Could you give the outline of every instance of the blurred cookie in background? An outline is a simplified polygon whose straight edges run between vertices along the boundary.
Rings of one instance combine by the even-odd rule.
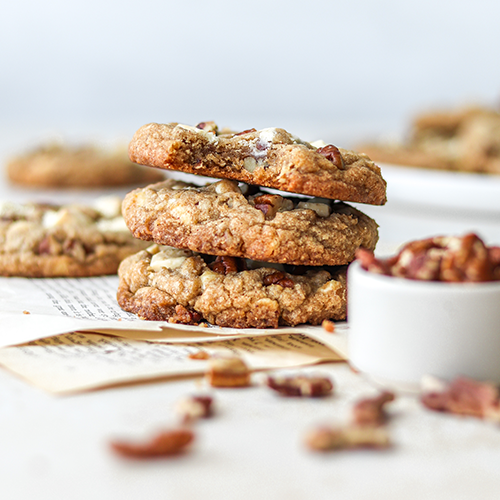
[[[496,109],[479,106],[469,106],[450,110],[436,110],[420,114],[414,118],[406,140],[390,143],[377,142],[359,145],[356,149],[367,154],[375,161],[407,166],[480,173],[500,174],[500,114]]]
[[[12,158],[6,163],[6,173],[9,180],[15,184],[33,187],[60,188],[86,188],[109,187],[146,184],[160,181],[165,179],[165,175],[158,170],[137,165],[129,160],[126,147],[111,149],[107,149],[93,145],[73,146],[54,142],[42,146]]]

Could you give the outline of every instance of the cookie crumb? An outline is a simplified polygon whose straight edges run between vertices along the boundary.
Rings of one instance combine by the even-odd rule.
[[[29,311],[25,310],[24,309],[23,314],[27,315],[31,314]]]

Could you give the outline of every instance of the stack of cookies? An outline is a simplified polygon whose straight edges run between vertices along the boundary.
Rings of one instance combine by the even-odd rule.
[[[171,179],[130,192],[123,202],[122,213],[129,228],[137,238],[154,242],[149,248],[125,259],[119,267],[120,282],[117,296],[120,306],[144,319],[196,324],[205,321],[220,326],[242,328],[274,328],[281,325],[320,324],[324,319],[341,320],[346,318],[346,269],[359,247],[374,250],[378,237],[377,226],[373,220],[344,201],[383,205],[386,200],[386,186],[379,169],[367,156],[321,143],[306,143],[282,129],[246,130],[240,133],[220,129],[212,122],[205,122],[193,127],[176,123],[147,125],[138,130],[128,148],[131,161],[144,165],[223,179],[203,187]]]

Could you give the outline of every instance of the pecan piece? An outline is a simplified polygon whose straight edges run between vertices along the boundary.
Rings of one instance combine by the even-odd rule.
[[[320,154],[332,162],[336,166],[340,169],[344,169],[344,161],[342,156],[339,150],[336,146],[330,144],[330,145],[325,146],[317,149],[316,152]]]
[[[282,271],[277,271],[273,273],[268,275],[263,278],[263,283],[266,287],[272,284],[277,284],[285,288],[293,288],[294,284],[293,280],[287,277]]]
[[[332,393],[333,389],[333,383],[328,377],[318,376],[297,375],[295,376],[267,376],[267,386],[276,391],[283,396],[298,397],[323,397]]]
[[[491,281],[493,278],[493,267],[489,258],[489,254],[488,250],[481,239],[476,235],[472,233],[460,238],[455,238],[451,239],[447,246],[447,251],[443,253],[441,265],[441,280],[453,282],[474,282]]]
[[[204,318],[201,314],[191,309],[186,308],[182,305],[178,304],[175,308],[175,315],[168,319],[170,323],[181,324],[197,324]]]
[[[172,430],[164,431],[155,436],[150,440],[143,443],[136,443],[121,441],[113,441],[110,443],[112,450],[122,456],[130,458],[152,458],[176,455],[182,453],[186,448],[194,439],[194,434],[191,430],[181,428]]]
[[[347,426],[343,427],[320,427],[312,430],[306,435],[305,440],[306,445],[313,451],[329,451],[356,448],[385,448],[391,445],[388,432],[385,427],[359,426]]]
[[[500,419],[500,396],[498,387],[490,383],[479,382],[466,377],[458,377],[441,390],[431,391],[424,393],[421,398],[422,404],[432,410],[495,420]]]
[[[335,324],[333,321],[325,319],[324,321],[323,319],[322,325],[323,329],[329,333],[334,333],[335,331]]]
[[[224,256],[217,256],[214,262],[212,262],[209,266],[211,270],[220,274],[225,275],[238,272],[242,268],[244,269],[246,265],[243,259],[238,259],[234,257]]]
[[[244,361],[240,357],[233,357],[211,358],[209,369],[206,374],[207,380],[211,386],[218,387],[245,387],[250,385],[250,379],[251,373]]]
[[[377,396],[372,398],[367,398],[359,400],[353,407],[353,419],[355,424],[361,426],[379,426],[384,424],[388,418],[384,408],[385,404],[394,400],[395,397],[393,393],[388,391],[384,391]]]
[[[254,128],[249,128],[251,129],[247,129],[241,132],[235,134],[236,136],[243,135],[248,133],[252,133],[258,131]]]
[[[206,360],[210,358],[210,354],[209,353],[205,351],[199,350],[198,352],[194,353],[190,353],[188,356],[189,359],[198,360]]]
[[[180,400],[177,404],[175,408],[176,411],[185,423],[193,421],[202,418],[209,418],[213,413],[212,409],[213,397],[206,395],[193,395]]]
[[[196,124],[196,128],[203,130],[206,132],[211,132],[215,134],[217,134],[218,130],[218,127],[215,122],[211,121],[207,121],[209,122],[203,122]]]

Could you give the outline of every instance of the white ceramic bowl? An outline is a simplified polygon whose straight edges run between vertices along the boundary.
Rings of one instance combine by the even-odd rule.
[[[422,376],[430,375],[449,380],[460,375],[500,383],[500,282],[476,283],[451,283],[419,281],[379,275],[365,270],[355,261],[348,269],[348,290],[349,358],[352,365],[376,381],[402,388],[417,389]]]

